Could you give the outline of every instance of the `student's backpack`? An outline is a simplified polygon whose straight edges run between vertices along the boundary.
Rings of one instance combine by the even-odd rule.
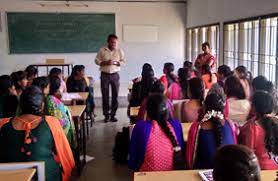
[[[127,127],[123,127],[121,132],[118,132],[115,138],[115,144],[113,150],[113,159],[115,162],[124,164],[127,163],[128,158],[129,142],[129,128]]]

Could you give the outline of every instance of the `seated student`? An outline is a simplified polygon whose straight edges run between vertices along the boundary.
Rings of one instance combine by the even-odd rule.
[[[274,90],[274,86],[271,81],[268,81],[267,78],[261,75],[253,79],[252,83],[252,87],[254,92],[260,90],[265,91],[271,94]]]
[[[16,113],[18,106],[18,99],[16,90],[12,80],[10,76],[6,75],[2,75],[1,77],[0,75],[0,118],[10,117],[14,117],[16,114]]]
[[[211,68],[210,65],[206,64],[204,65],[203,65],[201,69],[202,71],[202,75],[201,77],[205,85],[205,89],[210,89],[213,84],[216,83],[217,83],[217,76],[211,72]]]
[[[11,75],[11,77],[14,83],[16,91],[17,91],[17,95],[20,96],[22,92],[27,86],[28,82],[26,73],[23,71],[16,71],[18,72],[13,72]]]
[[[60,85],[60,78],[58,77],[50,77],[50,87],[49,94],[46,98],[46,114],[52,116],[56,117],[59,121],[70,144],[72,148],[75,148],[76,144],[75,131],[75,127],[69,110],[67,106],[65,106],[61,100]]]
[[[164,95],[164,87],[162,83],[158,80],[154,82],[149,92],[149,96],[156,94]],[[148,98],[146,97],[142,102],[140,106],[139,112],[137,118],[139,120],[146,120],[146,110],[147,102]],[[172,103],[169,99],[166,98],[166,104],[171,118],[173,117],[173,113],[174,109]]]
[[[250,101],[246,99],[246,96],[243,88],[241,83],[240,83],[239,79],[233,76],[231,76],[225,81],[225,85],[224,90],[227,97],[226,102],[224,115],[229,119],[242,125],[243,124],[245,123],[248,117],[249,112],[251,108]]]
[[[56,76],[60,78],[61,81],[60,92],[63,93],[67,92],[67,89],[66,84],[63,79],[62,70],[58,68],[53,68],[50,70],[49,77],[51,77]]]
[[[44,95],[46,96],[48,95],[50,90],[50,86],[48,77],[42,76],[40,77],[38,77],[33,80],[32,85],[35,86],[39,87]]]
[[[250,148],[254,151],[258,158],[260,165],[261,169],[266,170],[271,170],[278,169],[278,119],[270,115],[273,110],[274,101],[272,97],[269,93],[262,91],[256,91],[252,98],[252,109],[254,117],[249,120],[242,128],[240,134],[240,143]]]
[[[94,114],[95,109],[94,94],[94,90],[92,84],[89,79],[85,74],[85,67],[82,65],[75,65],[73,68],[71,75],[68,78],[66,82],[67,90],[69,92],[87,92],[89,93],[88,97],[86,101],[86,112],[92,116],[95,116],[95,112]]]
[[[224,85],[227,78],[232,75],[232,72],[229,66],[225,65],[222,65],[218,67],[217,76],[217,80],[218,80],[217,82],[220,86],[224,88]]]
[[[31,86],[32,84],[33,79],[37,77],[38,75],[38,70],[35,66],[31,65],[30,65],[25,69],[26,75],[27,73],[27,78],[28,82],[27,86]]]
[[[174,73],[174,64],[169,62],[168,62],[164,64],[163,74],[160,79],[160,80],[164,86],[165,88],[165,94],[168,90],[168,89],[172,83],[176,82],[177,80],[177,78],[175,74]]]
[[[235,69],[234,74],[237,78],[239,78],[241,84],[242,84],[245,94],[246,99],[250,99],[251,94],[251,90],[250,81],[248,80],[248,76],[250,76],[248,72],[246,67],[242,66],[239,66]]]
[[[140,106],[140,105],[145,98],[149,95],[150,90],[152,86],[155,81],[154,72],[152,69],[143,69],[141,75],[142,76],[141,81],[134,83],[132,89],[131,93],[130,104],[128,104],[132,107],[135,107]]]
[[[197,120],[199,116],[199,113],[203,103],[205,91],[205,89],[203,81],[199,78],[195,77],[197,78],[190,79],[189,82],[188,92],[189,100],[188,102],[184,103],[183,108],[183,116],[185,121],[188,122],[193,122]]]
[[[217,151],[214,162],[213,176],[213,180],[216,181],[240,181],[238,180],[245,181],[261,181],[260,174],[260,169],[257,157],[256,156],[253,151],[242,145],[226,145],[228,146],[224,146]]]
[[[178,82],[174,82],[168,89],[167,93],[167,97],[171,100],[175,100],[186,99],[188,98],[187,93],[188,85],[188,81],[190,78],[190,73],[188,68],[180,68],[178,71]]]
[[[187,68],[189,70],[190,78],[190,79],[198,76],[198,72],[194,70],[193,65],[193,63],[189,61],[184,61],[183,66],[183,68]]]
[[[145,63],[142,67],[142,72],[144,72],[148,70],[153,70],[152,65],[148,63]],[[132,80],[133,84],[141,81],[142,80],[142,76],[138,77],[137,77]]]
[[[82,65],[75,65],[73,68],[71,75],[68,78],[66,83],[67,87],[67,91],[70,92],[84,92],[86,91],[88,87],[85,77],[85,67]]]
[[[272,114],[278,117],[278,92],[275,88],[272,82],[267,80],[266,77],[260,75],[253,79],[252,84],[253,92],[255,92],[259,90],[265,91],[272,95],[272,96],[275,101],[273,102],[275,102],[274,106],[274,110]],[[253,115],[249,115],[249,119],[251,116]]]
[[[133,130],[131,140],[129,145],[130,149],[129,154],[129,168],[135,171],[168,171],[172,170],[185,169],[184,152],[184,144],[182,128],[180,122],[177,120],[173,120],[169,119],[169,114],[165,99],[163,95],[156,94],[158,95],[152,95],[148,98],[147,105],[147,113],[150,120],[144,121],[138,121]]]
[[[24,90],[21,96],[20,103],[22,110],[22,115],[18,117],[4,119],[0,121],[0,162],[19,162],[40,161],[44,161],[45,167],[46,180],[57,181],[62,180],[68,180],[71,175],[71,172],[75,165],[73,155],[68,142],[57,119],[50,116],[43,116],[42,110],[43,110],[44,101],[43,95],[39,88],[32,86]]]
[[[186,149],[186,159],[188,162],[187,166],[191,169],[209,169],[213,168],[214,164],[213,160],[217,150],[220,146],[237,143],[235,125],[224,117],[223,112],[224,106],[224,102],[219,95],[215,94],[211,94],[206,97],[204,105],[204,115],[199,117],[198,121],[194,122],[190,128],[188,136],[187,144]]]

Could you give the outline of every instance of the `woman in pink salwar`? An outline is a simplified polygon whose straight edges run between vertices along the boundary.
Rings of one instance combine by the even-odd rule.
[[[178,71],[178,82],[175,82],[171,84],[172,85],[168,88],[167,97],[171,100],[177,100],[186,99],[188,98],[187,91],[188,85],[188,81],[190,78],[190,72],[188,68],[180,68]]]
[[[278,119],[269,115],[272,113],[274,105],[274,101],[272,97],[269,93],[262,91],[256,91],[252,98],[252,108],[251,113],[256,116],[251,119],[242,127],[240,135],[240,143],[252,149],[255,153],[258,158],[260,165],[261,169],[266,170],[274,170],[278,169]]]
[[[183,107],[182,118],[183,116],[183,121],[188,122],[193,122],[197,120],[199,116],[200,109],[201,109],[204,98],[205,93],[205,89],[203,81],[199,78],[196,77],[189,80],[189,84],[188,91],[189,101],[186,102]]]

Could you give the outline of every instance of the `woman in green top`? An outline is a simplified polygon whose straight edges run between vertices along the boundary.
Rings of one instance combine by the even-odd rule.
[[[61,126],[62,126],[65,133],[72,148],[76,148],[77,143],[76,141],[75,128],[73,120],[69,110],[67,106],[62,103],[61,98],[61,94],[60,89],[61,81],[59,77],[55,76],[49,78],[50,86],[49,94],[46,98],[46,114],[49,115],[56,117],[60,122]]]
[[[22,115],[11,119],[0,120],[0,162],[17,162],[40,161],[45,161],[45,166],[46,180],[53,181],[58,181],[62,180],[62,174],[64,175],[66,168],[63,164],[66,159],[68,163],[72,163],[68,167],[67,171],[71,171],[71,169],[74,165],[73,157],[68,144],[64,135],[59,135],[59,137],[55,137],[55,131],[62,132],[62,130],[56,118],[43,116],[43,107],[44,97],[41,91],[38,87],[32,86],[23,91],[21,96],[20,103],[22,111]],[[49,119],[53,123],[58,125],[53,132]],[[61,157],[61,153],[67,153],[67,157]],[[59,147],[58,141],[63,142],[62,146]]]

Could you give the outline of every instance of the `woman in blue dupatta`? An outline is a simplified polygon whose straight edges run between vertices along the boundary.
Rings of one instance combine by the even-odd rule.
[[[197,121],[192,124],[189,131],[186,149],[186,154],[187,166],[191,169],[212,169],[214,165],[214,157],[218,148],[223,145],[235,144],[237,143],[235,127],[234,124],[226,119],[223,114],[224,102],[220,95],[212,93],[207,96],[205,102],[204,108],[204,112]]]
[[[147,103],[147,112],[149,120],[145,121],[138,121],[133,130],[131,139],[130,143],[129,160],[129,168],[135,171],[165,171],[181,169],[185,168],[184,146],[184,142],[182,128],[180,122],[177,120],[173,120],[169,119],[169,112],[163,95],[156,94],[149,97]]]

